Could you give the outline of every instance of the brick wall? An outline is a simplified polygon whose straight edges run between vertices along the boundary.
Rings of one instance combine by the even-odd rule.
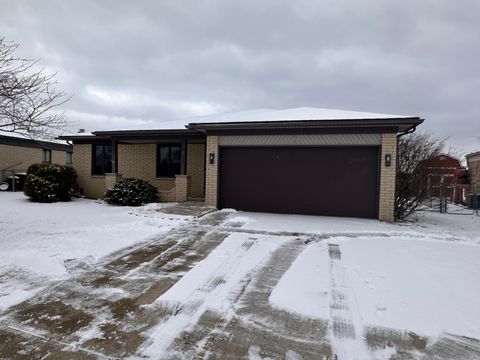
[[[395,180],[396,176],[396,164],[397,142],[397,138],[396,134],[383,134],[381,147],[382,157],[380,173],[379,217],[380,220],[389,221],[394,221]],[[217,192],[218,170],[219,153],[218,148],[218,136],[208,136],[206,150],[206,179],[205,200],[207,205],[217,207]],[[390,167],[385,167],[384,158],[385,154],[391,154],[392,158],[392,162]],[[208,158],[210,153],[215,154],[215,164],[209,164]]]
[[[122,178],[134,177],[148,181],[160,191],[159,197],[161,201],[176,201],[175,186],[176,178],[156,178],[156,144],[118,144],[118,151],[117,155],[118,167],[118,172]],[[91,176],[91,158],[92,144],[74,144],[74,165],[79,175],[79,184],[86,196],[94,198],[99,198],[103,197],[106,187],[106,180],[105,176]],[[187,144],[187,174],[190,178],[189,189],[192,197],[204,197],[204,184],[205,174],[204,170],[205,144]]]
[[[206,180],[205,197],[205,201],[206,205],[210,206],[217,207],[217,190],[218,172],[219,150],[218,146],[219,140],[218,136],[207,136],[206,153]],[[209,164],[209,154],[213,154],[215,155],[215,159],[214,164]]]
[[[176,189],[174,188],[170,190],[160,190],[158,193],[158,200],[161,202],[177,202]]]
[[[175,186],[175,178],[156,178],[156,144],[118,144],[118,173],[122,175],[123,178],[133,177],[148,181],[159,190],[172,190]]]
[[[66,152],[62,151],[61,151],[52,150],[51,153],[52,159],[52,163],[60,165],[66,165]]]
[[[42,150],[37,148],[32,148],[15,146],[0,144],[0,170],[9,167],[18,163],[18,162],[22,162],[21,164],[14,167],[14,170],[18,172],[24,172],[27,170],[28,166],[34,163],[38,163],[42,161]],[[9,176],[9,174],[5,176]]]
[[[73,144],[73,150],[74,156],[73,161],[73,165],[78,174],[78,178],[79,186],[82,190],[84,195],[91,198],[103,198],[106,189],[105,182],[105,176],[91,176],[91,170],[92,144]]]
[[[381,158],[380,179],[379,210],[379,220],[388,221],[394,221],[394,212],[395,190],[396,168],[397,138],[396,134],[382,134]],[[391,167],[385,167],[385,154],[391,154],[392,158]]]
[[[205,195],[205,154],[206,144],[187,144],[187,173],[190,177],[190,196],[197,198],[203,198]]]
[[[105,186],[108,190],[112,189],[115,184],[119,181],[121,180],[122,176],[121,174],[113,173],[106,173],[105,176]]]
[[[9,167],[18,163],[18,162],[22,162],[21,164],[14,167],[15,172],[26,172],[28,168],[31,164],[42,162],[42,148],[34,148],[19,146],[0,144],[0,170]],[[62,165],[66,165],[66,153],[63,151],[58,151],[52,150],[52,163]],[[2,175],[0,171],[0,178]]]
[[[476,156],[472,156],[467,159],[467,164],[469,172],[470,185],[471,184],[477,187],[477,191],[480,191],[480,155],[474,155]]]
[[[181,202],[186,202],[188,199],[189,193],[190,195],[191,187],[190,176],[186,175],[176,175],[176,179],[175,188],[176,197],[175,201],[180,203]]]

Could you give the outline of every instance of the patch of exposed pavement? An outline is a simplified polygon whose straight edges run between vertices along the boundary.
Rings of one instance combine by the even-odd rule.
[[[120,358],[133,354],[146,338],[141,334],[169,314],[162,309],[149,309],[141,306],[151,303],[170,288],[190,269],[207,256],[217,246],[223,241],[228,234],[213,230],[209,232],[190,224],[185,224],[138,248],[134,248],[114,259],[104,261],[102,265],[80,273],[49,288],[25,302],[9,309],[1,318],[0,327],[5,334],[10,334],[5,339],[12,351],[25,341],[15,341],[18,336],[27,337],[36,337],[34,351],[39,352],[41,348],[50,353],[54,352],[55,346],[63,348],[62,344],[71,344],[77,351],[87,354],[93,353],[108,357]],[[28,352],[26,348],[19,350]]]
[[[326,337],[327,321],[316,319],[310,319],[278,309],[272,307],[268,300],[273,289],[281,277],[304,248],[303,242],[298,239],[286,244],[273,253],[271,259],[262,267],[245,279],[237,295],[233,312],[226,316],[210,311],[206,311],[194,327],[182,333],[175,341],[171,348],[167,358],[177,359],[183,356],[193,359],[233,359],[248,358],[252,347],[259,348],[259,356],[275,359],[283,359],[289,351],[293,351],[304,359],[320,359],[324,356],[328,357],[332,355],[329,343]]]
[[[170,232],[144,243],[122,250],[95,264],[72,261],[67,265],[72,275],[68,280],[53,284],[29,300],[10,309],[0,316],[0,359],[103,359],[122,358],[135,355],[148,338],[148,330],[174,315],[178,308],[144,306],[152,303],[179,280],[233,232],[259,233],[277,236],[296,236],[297,240],[288,242],[273,253],[269,261],[243,279],[236,290],[234,306],[229,314],[220,314],[207,309],[192,328],[187,328],[175,339],[162,359],[235,359],[253,356],[276,359],[313,359],[332,358],[336,355],[331,345],[329,335],[332,319],[312,319],[271,307],[268,298],[281,277],[309,242],[333,238],[339,234],[318,235],[280,232],[270,232],[242,229],[243,224],[225,222],[232,212],[179,206],[161,209],[164,214],[188,215],[194,217],[194,221],[182,221]],[[365,326],[362,339],[371,351],[393,348],[391,359],[480,359],[480,344],[478,340],[447,334],[435,340],[409,332]],[[334,311],[343,309],[341,296],[332,290],[332,307]],[[209,291],[222,284],[222,278],[214,278],[207,286],[203,291]],[[331,257],[336,262],[341,261],[340,250],[332,246]],[[345,234],[352,237],[369,235],[364,234]]]

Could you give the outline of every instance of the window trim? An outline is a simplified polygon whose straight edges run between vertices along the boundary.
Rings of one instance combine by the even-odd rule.
[[[159,173],[160,165],[159,161],[160,159],[160,149],[163,147],[168,147],[169,149],[169,169],[171,166],[171,148],[174,147],[178,147],[180,150],[180,154],[182,154],[182,144],[180,143],[158,143],[156,149],[156,178],[173,179],[174,179],[176,175],[180,175],[182,170],[182,156],[179,163],[180,167],[179,172],[178,174],[169,175],[161,174]]]
[[[42,163],[52,163],[52,151],[51,149],[47,149],[43,148],[42,151]],[[47,155],[48,153],[48,157]]]
[[[101,146],[105,149],[106,146],[111,148],[113,146],[109,143],[93,143],[91,149],[91,175],[93,176],[97,176],[104,177],[106,173],[110,173],[106,171],[106,162],[104,158],[103,168],[103,172],[101,173],[96,173],[95,170],[96,149],[96,146]],[[111,168],[110,172],[113,171],[113,164],[111,164]],[[112,155],[112,148],[110,152]],[[113,158],[109,160],[112,162]],[[104,151],[103,149],[104,153],[105,153],[105,150]]]
[[[66,165],[72,165],[73,163],[73,152],[69,151],[67,151],[66,154]]]

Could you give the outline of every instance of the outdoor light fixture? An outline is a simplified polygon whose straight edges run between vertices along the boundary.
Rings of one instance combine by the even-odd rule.
[[[386,154],[385,157],[385,167],[390,167],[391,165],[391,154]]]
[[[214,153],[210,153],[209,156],[209,164],[214,164],[215,162],[215,155]]]

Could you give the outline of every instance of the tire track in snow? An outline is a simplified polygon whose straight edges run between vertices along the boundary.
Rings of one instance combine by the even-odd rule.
[[[265,246],[264,241],[257,242],[257,237],[250,237],[242,241],[232,240],[238,243],[229,253],[227,257],[222,261],[216,267],[209,271],[210,276],[198,286],[194,287],[184,300],[180,301],[184,304],[175,309],[174,315],[169,317],[166,321],[158,325],[150,334],[150,340],[142,350],[139,356],[153,356],[166,353],[173,342],[183,331],[197,322],[213,301],[218,303],[218,301],[227,300],[229,294],[238,283],[237,277],[241,276],[243,277],[242,273],[248,272],[260,263],[265,256],[282,243],[280,240],[273,246]],[[161,298],[154,306],[172,307],[173,303]],[[251,263],[251,259],[247,259],[248,265],[242,264],[243,260],[255,255],[255,261]]]
[[[370,358],[368,349],[362,335],[363,331],[357,307],[355,303],[350,300],[353,296],[352,290],[348,283],[348,279],[341,261],[341,252],[338,244],[328,243],[330,262],[330,314],[332,338],[332,346],[333,352],[338,360],[364,360]]]

